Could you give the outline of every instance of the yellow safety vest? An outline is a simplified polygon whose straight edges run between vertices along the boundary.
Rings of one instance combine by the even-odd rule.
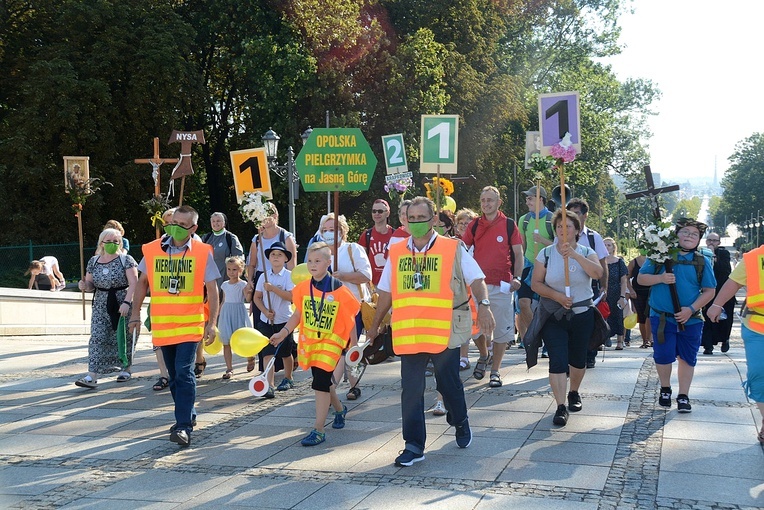
[[[746,284],[747,288],[746,307],[754,313],[747,315],[748,321],[748,325],[751,329],[760,333],[764,334],[764,246],[750,251],[743,255],[746,271]]]
[[[393,339],[393,350],[397,355],[424,353],[440,353],[447,348],[452,327],[452,321],[454,293],[451,284],[459,240],[439,236],[425,253],[417,253],[414,259],[406,241],[389,246],[389,257],[392,271],[391,276],[392,317],[391,324]],[[422,288],[416,291],[414,283],[416,273],[420,273]]]
[[[157,346],[172,345],[187,342],[198,342],[203,338],[205,321],[204,308],[204,277],[208,256],[212,250],[211,246],[192,239],[188,250],[184,253],[179,253],[170,257],[162,248],[161,239],[142,245],[151,296],[151,320],[153,344]],[[170,279],[177,279],[178,294],[169,293]]]
[[[292,292],[296,310],[301,317],[298,341],[298,362],[302,368],[316,367],[330,372],[334,370],[347,344],[352,330],[355,326],[355,318],[360,309],[360,304],[350,290],[344,285],[333,291],[324,293],[323,308],[317,317],[313,310],[319,311],[322,292],[314,288],[312,301],[310,294],[311,278],[295,286]]]

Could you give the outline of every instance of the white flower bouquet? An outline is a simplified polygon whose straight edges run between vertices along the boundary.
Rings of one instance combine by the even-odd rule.
[[[645,255],[656,263],[664,264],[666,260],[671,258],[679,251],[678,239],[675,230],[671,224],[667,222],[658,221],[657,223],[649,225],[644,230],[642,239],[640,240],[639,249],[644,251]]]
[[[263,221],[268,217],[274,214],[274,209],[272,204],[266,200],[261,192],[245,192],[244,197],[239,207],[242,217],[247,221],[254,223],[255,227],[259,228]]]

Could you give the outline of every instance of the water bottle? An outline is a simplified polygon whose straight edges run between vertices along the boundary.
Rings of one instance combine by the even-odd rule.
[[[723,307],[722,310],[719,316],[719,320],[722,321],[727,319],[728,317],[728,316],[725,309]]]

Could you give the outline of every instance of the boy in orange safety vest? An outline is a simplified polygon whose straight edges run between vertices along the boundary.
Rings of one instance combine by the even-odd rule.
[[[292,292],[295,311],[283,328],[270,338],[270,343],[277,347],[299,324],[298,347],[298,362],[303,369],[310,368],[313,377],[312,386],[315,392],[316,418],[313,430],[300,442],[304,446],[315,446],[325,441],[324,428],[330,404],[334,409],[334,420],[331,428],[340,429],[344,427],[347,408],[340,401],[332,380],[332,373],[340,358],[349,338],[351,347],[356,345],[355,318],[360,309],[360,304],[349,289],[328,273],[331,262],[331,251],[325,242],[315,242],[308,247],[307,265],[312,278],[296,285]]]

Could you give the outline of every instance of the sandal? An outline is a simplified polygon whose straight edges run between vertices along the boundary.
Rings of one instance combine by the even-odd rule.
[[[350,388],[350,389],[346,395],[346,399],[349,400],[357,400],[361,395],[361,390],[356,387],[352,387],[354,388]]]
[[[118,376],[117,375],[116,382],[126,382],[130,380],[131,378],[131,373],[126,371],[122,371]]]
[[[485,372],[489,359],[490,358],[484,358],[480,357],[476,363],[476,367],[473,372],[473,376],[476,380],[480,380],[484,378]]]
[[[255,368],[255,362],[254,357],[251,357],[247,359],[247,363],[246,370],[248,372],[252,372]]]
[[[204,360],[200,363],[195,363],[194,374],[197,379],[201,378],[207,365],[206,359],[202,359]]]
[[[168,387],[169,385],[169,379],[163,376],[160,376],[160,377],[157,381],[153,386],[153,390],[156,391],[160,391]]]
[[[460,371],[466,370],[470,368],[470,363],[468,358],[464,357],[460,359]]]
[[[490,374],[490,379],[489,386],[492,387],[501,387],[502,385],[502,381],[499,373],[495,372]]]
[[[226,371],[222,377],[223,380],[227,380],[231,379],[233,374],[233,370],[231,369],[227,370]]]

